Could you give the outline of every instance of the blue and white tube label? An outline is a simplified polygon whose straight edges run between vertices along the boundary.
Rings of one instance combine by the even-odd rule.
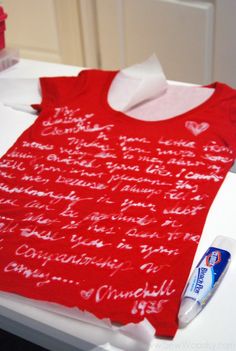
[[[227,266],[231,256],[228,251],[213,247],[210,247],[204,255],[199,263],[195,269],[189,281],[184,294],[184,297],[187,297],[191,298],[203,306],[213,292],[214,289],[222,276]]]

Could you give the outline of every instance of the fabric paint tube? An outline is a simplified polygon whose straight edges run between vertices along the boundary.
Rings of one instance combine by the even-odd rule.
[[[198,315],[205,306],[214,293],[217,287],[221,282],[228,268],[232,254],[232,250],[236,242],[234,239],[223,236],[217,236],[216,238],[203,256],[191,275],[183,294],[178,316],[180,327],[184,327]]]

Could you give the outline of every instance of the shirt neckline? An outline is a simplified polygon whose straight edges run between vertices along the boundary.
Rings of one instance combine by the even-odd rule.
[[[102,103],[103,107],[107,112],[115,114],[117,119],[131,123],[140,124],[144,126],[163,125],[171,122],[175,122],[184,118],[187,118],[205,109],[206,109],[217,101],[220,95],[223,88],[223,84],[218,82],[214,82],[210,84],[206,85],[201,85],[198,87],[203,88],[210,88],[214,89],[214,91],[209,98],[200,104],[185,112],[181,114],[175,115],[162,120],[142,120],[129,115],[124,112],[115,109],[109,104],[108,99],[109,88],[110,88],[112,81],[120,71],[113,71],[115,72],[110,72],[104,85],[104,87],[102,99]]]

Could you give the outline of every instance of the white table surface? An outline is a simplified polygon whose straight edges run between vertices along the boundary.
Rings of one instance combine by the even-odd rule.
[[[101,345],[116,338],[116,333],[105,331],[77,320],[49,312],[31,305],[25,298],[18,298],[6,293],[0,293],[0,328],[10,330],[16,334],[50,349],[55,351],[80,350],[92,350],[94,345]],[[236,329],[235,325],[236,307],[235,299],[236,293],[236,258],[233,258],[228,272],[219,288],[207,306],[194,321],[184,329],[179,330],[172,341],[156,338],[151,344],[150,351],[166,350],[217,351],[236,351]],[[225,235],[236,239],[236,174],[229,173],[226,178],[210,210],[199,247],[193,264],[194,266],[217,235]],[[42,76],[77,75],[81,67],[63,65],[22,59],[18,64],[0,73],[0,78],[29,78]],[[124,351],[130,341],[124,338],[122,343]],[[133,350],[139,351],[138,343],[133,343]],[[95,350],[102,350],[101,347]]]

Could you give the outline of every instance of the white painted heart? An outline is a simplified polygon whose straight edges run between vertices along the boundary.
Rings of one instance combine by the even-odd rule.
[[[190,132],[191,130],[192,134],[196,136],[207,130],[209,128],[209,124],[206,122],[197,123],[196,121],[187,121],[185,122],[185,126]]]
[[[92,295],[94,291],[93,287],[92,289],[86,290],[81,290],[80,294],[83,299],[88,300],[89,300]]]

